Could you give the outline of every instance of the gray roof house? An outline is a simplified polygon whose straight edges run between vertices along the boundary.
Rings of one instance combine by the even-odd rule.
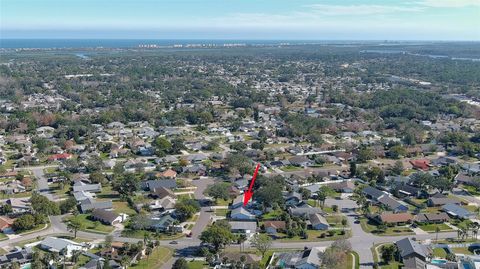
[[[296,252],[290,252],[280,253],[276,263],[276,267],[281,268],[288,268],[311,269],[316,269],[320,267],[321,262],[320,255],[325,248],[323,247],[314,247],[311,249],[306,249],[302,251]]]
[[[404,264],[403,268],[408,269],[415,269],[426,268],[427,261],[431,253],[431,249],[426,246],[422,245],[415,241],[410,238],[405,238],[396,242],[395,243],[398,249]]]
[[[95,192],[101,192],[101,184],[87,184],[83,182],[79,181],[76,181],[73,186],[73,192],[77,192],[84,191],[97,193]]]
[[[236,233],[240,233],[251,234],[255,233],[257,229],[257,224],[256,222],[248,221],[229,221],[231,222],[227,222],[230,224],[232,232]]]
[[[315,230],[327,230],[329,227],[329,225],[326,219],[321,215],[317,213],[318,214],[310,214],[309,216],[309,220],[308,222],[310,227]]]
[[[113,205],[112,201],[99,201],[92,199],[86,199],[81,201],[80,206],[82,213],[88,212],[88,211],[96,209],[110,209],[114,206]]]
[[[231,211],[230,218],[233,220],[255,220],[255,215],[252,214],[244,208],[243,207],[239,207],[239,208],[234,209]]]
[[[395,213],[404,212],[408,211],[408,207],[405,205],[396,200],[389,196],[386,195],[381,197],[378,200],[378,202],[384,205]]]
[[[448,214],[453,217],[457,217],[463,219],[470,219],[475,218],[476,214],[456,204],[447,204],[443,206],[442,205],[442,210]]]
[[[362,189],[362,193],[366,195],[369,198],[374,200],[378,200],[381,197],[385,195],[385,193],[380,190],[376,188],[374,188],[370,186],[366,186],[366,187]]]
[[[93,219],[98,220],[105,224],[112,225],[120,223],[123,221],[122,216],[121,216],[113,211],[111,211],[103,209],[94,209],[91,215]]]
[[[59,253],[63,251],[65,251],[65,256],[67,257],[71,257],[73,251],[77,250],[78,251],[85,250],[86,248],[84,245],[67,239],[54,237],[46,237],[42,242],[41,240],[39,247],[44,250],[51,252],[55,252]]]
[[[289,211],[290,215],[302,217],[307,218],[309,215],[314,214],[322,214],[323,212],[320,208],[316,207],[312,207],[308,206],[310,207],[299,207],[289,208]]]
[[[141,183],[143,189],[152,191],[161,187],[169,189],[173,189],[177,188],[177,185],[176,180],[172,179],[164,179],[160,180],[148,180]]]

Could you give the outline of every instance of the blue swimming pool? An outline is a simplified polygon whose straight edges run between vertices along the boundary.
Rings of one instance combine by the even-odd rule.
[[[438,259],[434,259],[430,262],[433,264],[444,264],[448,261],[444,260]]]

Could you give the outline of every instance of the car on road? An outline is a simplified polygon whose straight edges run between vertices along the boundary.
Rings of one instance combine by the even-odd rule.
[[[360,220],[355,220],[354,223],[356,224],[360,224]]]
[[[176,241],[171,241],[170,244],[178,244],[178,242]]]

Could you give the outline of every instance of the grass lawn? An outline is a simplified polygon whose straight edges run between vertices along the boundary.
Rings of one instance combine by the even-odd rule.
[[[131,216],[132,215],[136,214],[136,211],[129,207],[128,203],[124,201],[117,200],[112,202],[113,204],[113,208],[116,213],[124,213]]]
[[[174,234],[170,235],[171,234],[165,234],[161,233],[159,237],[156,237],[156,235],[154,232],[142,230],[132,230],[127,228],[122,231],[122,236],[133,238],[143,239],[145,234],[149,234],[151,238],[153,238],[161,240],[173,240],[178,239],[184,237],[183,233]]]
[[[377,228],[377,224],[370,220],[363,217],[360,221],[362,229],[366,232],[371,233],[382,236],[383,235],[387,236],[392,235],[405,235],[414,234],[414,233],[410,228],[406,227],[397,226],[391,227],[387,227],[385,231],[379,231]]]
[[[111,186],[102,186],[102,191],[96,195],[98,199],[107,199],[111,200],[114,199],[118,199],[119,197],[118,192],[114,191]]]
[[[187,265],[187,268],[190,269],[198,269],[209,268],[209,264],[202,261],[189,261]]]
[[[62,184],[58,183],[52,183],[49,188],[53,191],[54,195],[59,198],[61,198],[65,197],[70,190],[70,185],[65,183],[63,184],[63,188],[60,188]]]
[[[217,199],[216,204],[218,206],[228,206],[231,201],[232,200],[226,199],[228,200],[221,199]]]
[[[89,214],[80,214],[76,216],[81,222],[83,224],[83,228],[80,230],[91,232],[103,233],[107,234],[113,231],[113,226],[107,225],[104,224],[99,221],[94,221],[89,219]],[[75,217],[73,216],[69,216],[71,217],[66,218],[67,221]]]
[[[473,186],[466,185],[462,185],[462,188],[467,191],[472,195],[476,196],[480,196],[480,192]]]
[[[465,228],[473,222],[470,220],[465,220],[453,219],[449,222],[452,224],[460,228]]]
[[[436,232],[436,228],[437,226],[440,230],[441,231],[452,231],[452,228],[449,226],[443,223],[439,223],[441,224],[426,224],[418,225],[419,228],[427,232],[431,232],[432,233]]]
[[[434,248],[433,250],[433,254],[435,257],[442,258],[446,258],[447,253],[446,252],[444,248]]]
[[[440,209],[442,208],[438,207],[427,207],[421,210],[422,213],[437,213],[441,212]]]
[[[191,199],[193,198],[193,194],[189,193],[187,194],[178,194],[176,195],[178,200],[182,200]]]
[[[215,215],[220,216],[226,216],[227,214],[228,209],[215,209]]]
[[[263,215],[263,219],[265,220],[269,220],[276,219],[280,217],[283,211],[280,209],[276,210],[273,210],[270,212]]]
[[[5,240],[8,238],[4,233],[0,233],[0,241]]]
[[[343,219],[347,219],[344,216],[340,215],[329,215],[331,216],[326,216],[325,218],[330,225],[330,226],[335,227],[342,227],[342,223],[341,225]],[[344,227],[346,227],[349,225],[347,224],[348,225]]]
[[[474,253],[470,252],[468,248],[464,247],[461,247],[457,248],[451,248],[451,251],[455,253],[460,254],[473,255]]]
[[[284,166],[280,168],[283,171],[288,172],[295,171],[299,171],[303,170],[302,168],[290,165],[286,166]]]
[[[155,248],[152,253],[148,258],[148,260],[146,257],[141,260],[136,264],[132,266],[129,267],[131,268],[141,268],[150,269],[161,268],[163,264],[167,262],[172,256],[173,255],[173,251],[169,248],[160,246],[160,247]]]
[[[308,238],[306,239],[300,236],[295,236],[291,238],[285,237],[284,237],[278,240],[280,241],[287,242],[295,242],[299,241],[303,242],[307,241],[311,242],[322,241],[332,241],[343,238],[347,238],[351,236],[350,231],[345,231],[345,234],[342,235],[342,230],[330,230],[334,232],[333,236],[329,235],[328,231],[322,230],[307,230],[307,232]]]

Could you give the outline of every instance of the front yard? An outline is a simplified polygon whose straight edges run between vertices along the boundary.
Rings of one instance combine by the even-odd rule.
[[[68,221],[72,219],[72,218],[76,218],[82,223],[82,227],[81,229],[82,231],[98,233],[107,234],[113,231],[114,227],[109,225],[104,224],[99,221],[94,221],[90,219],[89,218],[90,214],[78,214],[80,215],[67,217],[65,220]]]
[[[371,220],[365,218],[361,218],[360,220],[361,226],[364,231],[368,233],[372,233],[380,236],[401,235],[408,235],[415,234],[410,228],[403,226],[385,227],[387,228],[383,231],[379,229],[377,223],[376,223]]]
[[[431,233],[435,233],[437,226],[440,230],[440,232],[454,231],[453,230],[450,226],[449,226],[444,223],[439,223],[441,224],[422,224],[417,226],[424,231]]]
[[[307,237],[306,239],[300,236],[295,236],[291,238],[286,237],[286,235],[282,235],[285,236],[278,241],[287,242],[302,242],[309,241],[307,242],[326,241],[333,241],[344,238],[347,238],[351,236],[350,231],[346,230],[345,231],[339,230],[307,230]]]
[[[160,268],[171,258],[173,254],[173,250],[169,248],[161,246],[157,247],[157,249],[156,247],[148,257],[145,257],[136,264],[129,267],[132,268],[153,269]]]

